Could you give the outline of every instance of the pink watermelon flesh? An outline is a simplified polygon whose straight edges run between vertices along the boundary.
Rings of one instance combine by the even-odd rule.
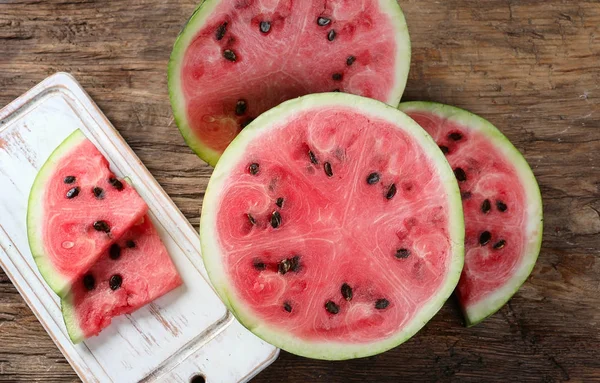
[[[146,213],[147,205],[133,188],[125,182],[116,178],[109,168],[108,162],[98,150],[80,131],[76,131],[58,149],[59,157],[52,155],[35,181],[29,203],[28,223],[31,248],[41,273],[55,292],[62,296],[65,288],[81,277],[110,245]]]
[[[466,313],[468,325],[475,324],[496,311],[514,292],[490,302],[482,315],[469,313],[470,308],[483,302],[508,284],[523,267],[527,268],[526,277],[537,257],[541,235],[541,202],[527,194],[539,195],[535,181],[527,165],[515,149],[516,155],[508,156],[505,148],[511,143],[494,128],[493,136],[489,131],[478,130],[477,125],[471,125],[460,117],[470,114],[457,108],[430,103],[404,103],[399,107],[430,133],[445,154],[457,177],[461,191],[465,221],[465,264],[457,290],[458,298]],[[536,190],[527,190],[524,184],[524,171],[531,179]],[[539,241],[537,248],[533,246],[533,263],[525,258],[531,257],[531,242]],[[517,160],[522,160],[525,166],[517,167]],[[531,216],[532,207],[536,213]],[[516,288],[525,280],[521,279]]]
[[[260,114],[285,100],[311,93],[339,91],[366,96],[396,105],[403,91],[410,60],[410,44],[401,10],[396,3],[367,0],[356,2],[332,2],[321,0],[293,1],[253,1],[224,0],[220,1],[207,1],[198,9],[175,46],[170,76],[177,79],[170,82],[173,102],[178,123],[191,147],[204,159],[213,164],[217,162],[208,153],[216,153],[217,157],[246,125]],[[194,20],[205,18],[199,27]]]
[[[409,326],[443,289],[451,276],[454,248],[450,236],[451,217],[447,185],[427,150],[413,138],[414,132],[403,129],[413,121],[393,115],[398,121],[382,118],[375,113],[383,104],[371,101],[365,105],[375,108],[373,113],[356,111],[345,104],[310,108],[280,117],[284,122],[252,140],[242,149],[235,140],[230,150],[238,163],[229,169],[221,186],[209,185],[202,216],[201,237],[205,262],[217,288],[223,283],[213,273],[212,256],[217,257],[232,291],[223,293],[234,311],[248,327],[267,327],[280,334],[273,336],[258,331],[258,335],[289,351],[313,357],[336,359],[382,352],[375,344],[392,339]],[[335,345],[374,345],[358,351],[350,347],[345,351],[317,352],[299,349],[291,344],[300,343]],[[222,162],[232,158],[223,156],[212,178],[220,178]],[[208,228],[213,222],[209,208],[215,202],[214,230]],[[448,168],[450,187],[457,188]],[[210,250],[215,235],[218,251]],[[462,231],[460,215],[454,225]],[[286,342],[282,333],[295,339]],[[287,108],[294,110],[295,101]],[[457,190],[455,200],[460,204]],[[442,169],[447,167],[442,158]]]
[[[135,225],[105,252],[95,265],[73,284],[69,293],[62,303],[65,322],[71,338],[75,343],[95,335],[108,326],[114,317],[132,312],[181,285],[182,281],[167,251],[149,217],[144,216],[141,223]]]

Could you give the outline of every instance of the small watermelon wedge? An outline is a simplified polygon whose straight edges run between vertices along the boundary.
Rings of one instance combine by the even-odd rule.
[[[397,106],[407,81],[411,55],[409,34],[402,10],[396,0],[332,1],[320,0],[282,1],[228,0],[204,0],[197,8],[174,44],[168,70],[170,98],[176,123],[190,148],[202,159],[214,166],[225,148],[246,125],[260,114],[286,100],[311,93],[338,91],[369,97]]]
[[[263,339],[289,352],[312,358],[339,360],[378,354],[407,340],[431,319],[454,290],[462,271],[464,235],[462,207],[457,183],[451,169],[431,137],[412,120],[395,108],[375,100],[342,93],[321,93],[290,100],[264,113],[240,133],[224,153],[214,171],[206,191],[201,216],[200,233],[203,259],[211,280],[221,298],[243,325]]]
[[[182,281],[159,235],[150,218],[146,215],[106,251],[98,261],[80,278],[72,285],[67,295],[62,300],[62,312],[68,333],[73,343],[78,343],[87,338],[97,335],[110,324],[114,317],[132,312],[181,285]]]
[[[406,113],[430,133],[445,155],[453,169],[461,190],[466,229],[465,242],[465,266],[456,292],[468,326],[477,324],[500,309],[517,291],[529,276],[536,262],[541,246],[543,226],[542,200],[537,182],[526,160],[504,135],[488,121],[467,111],[447,105],[427,102],[408,102],[400,104],[399,109]]]
[[[147,205],[131,186],[119,179],[111,172],[107,160],[80,130],[76,130],[57,147],[40,170],[32,186],[29,198],[27,216],[27,230],[30,248],[35,261],[41,274],[53,291],[62,297],[66,294],[66,290],[92,266],[111,244],[147,213]]]

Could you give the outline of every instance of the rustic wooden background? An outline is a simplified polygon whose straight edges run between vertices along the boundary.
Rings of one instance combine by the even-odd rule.
[[[600,0],[581,0],[400,0],[409,24],[413,47],[413,62],[405,100],[435,100],[467,108],[493,121],[524,153],[540,182],[545,208],[545,233],[541,256],[530,279],[502,311],[473,329],[462,328],[459,312],[452,301],[411,341],[382,355],[359,360],[332,363],[299,358],[283,352],[278,361],[256,378],[256,382],[307,382],[490,381],[509,382],[600,381]],[[167,94],[166,66],[174,39],[195,5],[195,0],[104,0],[0,0],[0,105],[4,105],[52,73],[63,70],[74,74],[193,224],[199,225],[199,207],[211,170],[188,149],[174,125]],[[0,272],[0,382],[67,382],[79,380],[5,275]]]

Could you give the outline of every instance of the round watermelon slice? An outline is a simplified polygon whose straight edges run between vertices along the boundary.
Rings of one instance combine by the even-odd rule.
[[[457,290],[458,299],[463,309],[467,325],[475,325],[494,313],[506,303],[525,281],[533,269],[539,253],[542,239],[543,224],[541,195],[535,178],[525,159],[503,134],[489,122],[480,117],[458,108],[429,102],[409,102],[400,104],[400,108],[432,135],[454,170],[462,193],[466,229],[465,256],[465,266]]]
[[[357,1],[293,0],[206,0],[199,5],[175,43],[168,69],[170,96],[176,122],[188,145],[204,160],[214,166],[225,148],[246,125],[260,114],[286,100],[311,93],[338,91],[370,97],[397,106],[405,86],[410,65],[410,43],[407,26],[402,12],[396,0],[363,0]]]
[[[73,343],[78,343],[89,337],[97,335],[111,323],[112,318],[132,312],[181,285],[182,281],[167,251],[149,217],[145,216],[106,251],[92,267],[71,286],[68,294],[62,301],[62,311],[68,333]]]
[[[146,213],[147,205],[130,185],[119,179],[110,171],[108,162],[98,150],[84,135],[81,131],[77,130],[62,142],[50,156],[35,178],[29,197],[27,217],[27,227],[30,249],[41,274],[53,291],[62,297],[73,282],[86,272],[115,239],[119,237]]]
[[[263,339],[290,352],[308,357],[335,360],[373,355],[394,347],[411,337],[438,311],[456,286],[462,270],[464,231],[459,189],[450,167],[429,135],[403,113],[378,101],[343,93],[322,93],[288,101],[260,116],[236,138],[222,156],[209,182],[203,204],[200,231],[203,256],[211,280],[224,302],[244,325]]]

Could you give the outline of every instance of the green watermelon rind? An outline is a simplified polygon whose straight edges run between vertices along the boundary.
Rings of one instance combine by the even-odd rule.
[[[192,42],[197,33],[204,25],[218,4],[220,0],[204,0],[197,7],[175,41],[168,65],[168,81],[169,95],[175,122],[188,146],[203,160],[214,167],[221,156],[219,152],[212,149],[196,138],[188,122],[186,112],[186,104],[182,89],[180,75],[182,62],[187,49]],[[393,23],[396,27],[397,52],[396,57],[396,82],[393,93],[387,103],[394,106],[399,103],[405,88],[410,67],[411,55],[411,43],[407,24],[402,10],[396,0],[379,0],[380,6],[392,16]]]
[[[400,110],[407,113],[418,111],[433,113],[448,120],[483,133],[505,156],[515,167],[526,192],[526,204],[530,223],[528,230],[532,234],[527,245],[527,249],[517,272],[505,286],[471,307],[462,307],[467,327],[476,325],[495,313],[510,300],[528,278],[536,263],[541,248],[543,229],[543,219],[542,200],[540,190],[534,175],[528,163],[519,151],[501,131],[488,121],[468,111],[452,106],[431,102],[422,102],[416,101],[402,103],[398,106]]]
[[[33,183],[28,200],[27,219],[27,230],[29,246],[35,262],[40,273],[51,289],[61,297],[65,296],[69,281],[62,277],[47,258],[43,240],[44,236],[43,229],[45,223],[43,217],[43,196],[46,189],[45,185],[49,182],[50,178],[53,174],[57,163],[66,155],[86,139],[85,135],[79,130],[75,130],[72,134],[65,139],[51,154],[39,171]]]
[[[216,290],[224,303],[245,327],[264,340],[291,353],[312,358],[331,360],[339,360],[370,356],[383,352],[397,346],[410,338],[422,328],[439,310],[452,293],[459,280],[464,260],[464,222],[460,192],[452,170],[434,141],[422,128],[406,115],[395,108],[375,100],[342,93],[323,93],[305,96],[285,102],[261,115],[237,136],[223,154],[213,173],[206,191],[201,214],[200,234],[203,259],[210,278]],[[249,142],[256,136],[267,133],[271,127],[292,114],[311,107],[350,107],[365,113],[400,124],[410,135],[424,147],[428,156],[437,167],[448,197],[449,219],[449,226],[452,249],[452,255],[446,280],[436,296],[424,305],[422,309],[408,325],[388,339],[366,344],[352,344],[328,341],[320,343],[301,341],[281,331],[265,325],[247,308],[237,299],[235,291],[228,287],[232,285],[225,273],[221,260],[221,252],[216,228],[220,191],[229,174],[238,164]]]
[[[69,337],[73,344],[77,344],[81,342],[86,338],[80,326],[72,299],[68,294],[67,296],[61,299],[61,309],[63,318]]]

